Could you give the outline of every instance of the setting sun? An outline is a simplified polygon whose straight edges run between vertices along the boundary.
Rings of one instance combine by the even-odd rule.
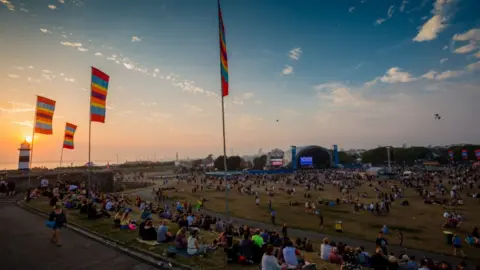
[[[24,136],[25,141],[29,143],[32,143],[32,136]]]

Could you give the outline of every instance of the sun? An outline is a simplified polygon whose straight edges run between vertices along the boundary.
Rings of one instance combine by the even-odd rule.
[[[24,136],[25,141],[28,143],[32,143],[32,136]]]

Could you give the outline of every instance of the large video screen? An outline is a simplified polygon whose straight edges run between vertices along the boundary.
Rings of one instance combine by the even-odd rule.
[[[282,166],[283,164],[283,159],[279,158],[272,158],[270,164],[271,162],[271,166]]]
[[[311,156],[303,156],[305,157],[300,157],[300,165],[303,166],[312,166],[313,164],[313,157]]]

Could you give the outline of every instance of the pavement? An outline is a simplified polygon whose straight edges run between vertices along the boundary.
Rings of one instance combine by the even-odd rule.
[[[319,242],[326,237],[337,242],[337,243],[342,242],[351,246],[356,247],[363,246],[367,252],[371,253],[375,251],[376,246],[375,243],[376,235],[372,235],[372,241],[366,241],[364,240],[351,238],[343,236],[322,234],[318,232],[289,228],[288,233],[290,237],[298,237],[312,239],[317,242]],[[246,219],[228,216],[224,214],[203,209],[202,211],[212,216],[224,220],[228,220],[236,224],[242,224],[250,227],[281,231],[281,227],[273,225],[268,223],[264,223]],[[415,256],[417,261],[424,258],[429,258],[438,261],[444,261],[449,263],[453,266],[458,265],[463,259],[459,257],[447,256],[442,254],[423,251],[424,250],[408,249],[406,254]],[[152,187],[148,188],[149,189],[136,190],[130,193],[135,196],[139,196],[144,199],[154,201],[152,193]],[[398,255],[404,249],[397,245],[388,245],[388,253],[393,252]],[[465,259],[465,261],[470,268],[475,269],[475,266],[480,265],[480,262],[472,259]],[[177,184],[172,180],[168,182],[168,186]],[[319,222],[319,219],[313,219],[313,222]],[[161,185],[157,185],[156,188],[163,186]]]
[[[142,270],[159,269],[151,265],[135,259],[117,250],[92,240],[70,230],[66,229],[61,231],[63,246],[57,247],[49,242],[51,235],[51,230],[45,226],[45,219],[39,216],[22,209],[15,204],[16,198],[0,197],[0,237],[1,241],[0,250],[0,268],[8,270],[25,270],[29,269],[42,270],[60,270],[64,269],[73,270],[89,269],[136,270]]]

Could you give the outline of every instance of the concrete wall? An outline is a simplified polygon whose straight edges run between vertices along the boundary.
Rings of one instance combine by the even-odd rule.
[[[73,184],[80,185],[83,181],[86,185],[88,181],[88,173],[84,171],[85,172],[74,171],[76,172],[64,172],[60,174],[57,172],[32,173],[31,178],[31,186],[34,187],[39,186],[42,179],[48,179],[50,184],[50,185],[54,185],[60,177],[61,181],[68,182]],[[91,186],[93,190],[105,192],[115,192],[115,187],[114,174],[109,171],[103,171],[99,172],[92,172],[91,177]],[[28,187],[28,173],[23,175],[9,175],[2,177],[7,181],[11,180],[15,182],[17,191],[25,191]]]

